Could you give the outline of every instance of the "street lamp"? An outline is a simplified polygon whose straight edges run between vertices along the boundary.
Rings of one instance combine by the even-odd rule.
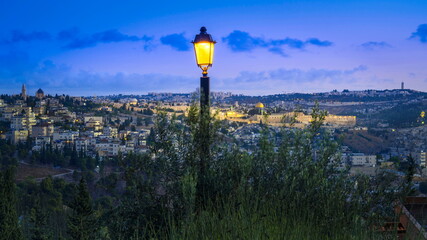
[[[200,34],[197,34],[192,42],[194,46],[194,50],[195,52],[197,65],[203,70],[203,76],[207,76],[207,72],[208,68],[212,66],[213,61],[214,45],[216,42],[213,40],[211,35],[206,32],[208,30],[204,27],[203,26],[200,30]]]
[[[198,178],[196,188],[196,202],[199,208],[205,206],[207,196],[206,189],[207,191],[206,169],[208,169],[210,154],[210,145],[211,141],[210,136],[210,106],[209,102],[210,90],[210,80],[207,74],[208,69],[212,66],[213,61],[214,45],[216,42],[212,39],[211,35],[206,32],[206,28],[202,27],[199,34],[196,35],[193,42],[197,65],[202,69],[203,76],[200,79],[200,127],[198,135],[199,136],[198,141],[200,145],[199,152],[200,156]]]
[[[201,108],[205,108],[209,106],[209,100],[210,86],[209,81],[210,83],[209,77],[207,77],[208,72],[208,68],[212,66],[213,61],[214,49],[214,44],[217,43],[213,40],[211,35],[207,33],[207,29],[201,26],[200,33],[196,35],[194,41],[192,41],[194,48],[196,59],[197,64],[202,70],[203,77],[201,77],[200,88],[201,99],[200,97]]]

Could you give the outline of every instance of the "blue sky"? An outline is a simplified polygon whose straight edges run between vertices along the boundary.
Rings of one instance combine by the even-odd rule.
[[[209,32],[217,42],[213,67],[209,72],[213,91],[228,91],[253,95],[299,92],[318,92],[347,89],[392,89],[400,87],[400,82],[404,81],[407,88],[427,91],[427,0],[402,1],[392,0],[382,1],[352,0],[342,1],[302,0],[285,1],[219,0],[210,2],[190,1],[79,1],[62,1],[42,0],[38,1],[4,0],[0,2],[0,93],[17,93],[24,82],[31,93],[40,87],[50,94],[95,95],[126,93],[143,94],[149,92],[189,92],[198,88],[200,71],[195,64],[194,54],[190,42],[198,32],[201,26],[206,26]]]

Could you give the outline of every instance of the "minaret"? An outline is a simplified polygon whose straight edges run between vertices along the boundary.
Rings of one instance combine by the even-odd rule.
[[[27,99],[26,88],[25,84],[22,85],[21,97],[25,100]]]

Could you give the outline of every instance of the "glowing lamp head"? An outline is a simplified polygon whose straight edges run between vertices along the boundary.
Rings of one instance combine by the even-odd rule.
[[[211,35],[206,32],[208,30],[204,27],[203,26],[200,30],[200,34],[196,35],[194,41],[192,41],[192,42],[194,46],[194,50],[195,52],[197,65],[203,70],[203,75],[206,76],[208,68],[212,66],[213,60],[214,48],[214,44],[217,43],[213,40]]]

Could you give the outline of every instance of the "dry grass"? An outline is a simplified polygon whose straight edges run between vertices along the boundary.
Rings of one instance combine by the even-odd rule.
[[[27,178],[36,178],[34,179],[42,178],[50,176],[70,172],[64,169],[56,169],[50,166],[46,166],[19,164],[16,174],[16,181],[22,181],[26,179]]]

